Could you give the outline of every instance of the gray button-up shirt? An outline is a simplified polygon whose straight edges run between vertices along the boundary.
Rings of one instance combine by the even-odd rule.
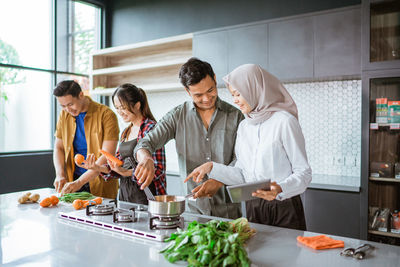
[[[223,101],[218,98],[216,102],[216,109],[212,117],[208,130],[205,127],[200,116],[195,107],[193,102],[188,101],[176,107],[167,113],[145,137],[141,139],[135,149],[134,156],[139,149],[143,148],[147,149],[150,153],[163,146],[171,139],[175,139],[178,156],[179,170],[182,181],[197,167],[206,162],[211,161],[228,165],[234,160],[234,148],[237,129],[239,124],[244,117],[240,111],[231,105]],[[211,198],[204,198],[196,199],[196,202],[188,201],[188,206],[191,212],[221,217],[232,218],[236,218],[241,216],[240,205],[231,203],[229,196],[224,186]],[[185,184],[187,193],[199,185],[191,179]]]

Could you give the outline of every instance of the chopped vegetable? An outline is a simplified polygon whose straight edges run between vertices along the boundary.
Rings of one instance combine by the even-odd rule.
[[[94,203],[95,201],[97,205],[102,203],[102,198],[101,197],[97,197],[93,199]]]
[[[180,260],[188,261],[189,266],[250,266],[251,262],[248,257],[243,245],[255,232],[250,226],[246,218],[241,218],[228,222],[213,220],[203,224],[194,221],[189,224],[187,231],[178,230],[178,232],[172,234],[165,242],[174,241],[162,251],[160,251],[169,262],[173,263]]]
[[[73,207],[77,210],[81,209],[83,206],[83,201],[79,199],[75,199],[77,200],[74,200],[72,206],[73,204]]]
[[[123,163],[122,161],[115,157],[115,156],[104,150],[100,150],[102,149],[99,150],[101,154],[102,154],[106,157],[108,161],[110,161],[114,162],[117,166],[121,166]]]
[[[58,204],[59,202],[59,200],[57,196],[53,195],[49,198],[51,199],[51,204],[54,206]]]
[[[44,198],[40,203],[40,206],[43,207],[49,207],[52,203],[52,202],[50,197],[46,197],[48,198]]]
[[[76,154],[74,158],[76,164],[78,165],[82,165],[82,164],[85,160],[84,156],[80,154]]]
[[[87,192],[84,191],[82,192],[67,193],[60,197],[59,199],[64,202],[71,203],[75,200],[77,199],[84,200],[89,200],[94,198],[96,197]]]

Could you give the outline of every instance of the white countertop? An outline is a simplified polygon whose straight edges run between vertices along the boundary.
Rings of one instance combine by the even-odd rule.
[[[42,208],[37,204],[27,204],[21,205],[16,201],[22,192],[13,193],[0,195],[0,231],[1,235],[0,252],[0,266],[94,266],[98,267],[105,266],[183,266],[168,263],[158,251],[167,244],[138,238],[129,237],[116,233],[63,220],[57,217],[58,211],[73,211],[71,204],[61,203],[56,207]],[[295,238],[300,235],[309,236],[317,235],[313,233],[255,224],[251,224],[258,232],[248,243],[247,250],[254,266],[375,266],[400,266],[400,247],[370,242],[378,248],[367,258],[361,261],[339,256],[340,249],[335,249],[316,251],[297,243]],[[366,242],[360,240],[333,236],[333,238],[344,240],[346,246],[354,247]],[[31,192],[38,192],[43,198],[54,194],[54,189],[48,189],[31,190]]]

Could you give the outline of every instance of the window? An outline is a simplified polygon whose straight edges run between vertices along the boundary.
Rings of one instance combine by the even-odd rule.
[[[100,40],[101,18],[102,8],[82,1],[62,0],[0,0],[0,153],[52,150],[53,136],[56,122],[60,108],[51,92],[58,81],[69,79],[73,79],[80,83],[83,90],[88,90],[88,77],[90,66],[90,55],[93,50],[100,48]]]
[[[97,9],[90,5],[78,2],[70,1],[70,13],[69,15],[70,19],[68,39],[71,53],[70,72],[79,73],[88,73],[89,69],[90,53],[95,49],[100,48],[98,40],[99,40],[100,24],[98,22],[100,18],[100,9]]]
[[[0,0],[0,46],[2,50],[0,54],[0,63],[20,65],[25,66],[46,69],[51,68],[52,56],[51,58],[52,46],[52,0],[20,0],[16,1],[12,0]]]

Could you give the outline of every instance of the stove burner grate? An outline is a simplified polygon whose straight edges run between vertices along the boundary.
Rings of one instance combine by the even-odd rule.
[[[116,223],[132,222],[136,222],[137,220],[137,218],[135,216],[135,208],[132,208],[128,210],[119,209],[113,212],[113,222]]]
[[[151,230],[154,229],[171,229],[178,228],[184,229],[184,218],[180,216],[175,216],[171,217],[167,216],[154,216],[149,219],[149,227]]]
[[[109,215],[113,214],[114,210],[117,205],[115,200],[113,200],[106,204],[92,205],[88,205],[86,208],[86,214],[87,216],[96,215]]]

